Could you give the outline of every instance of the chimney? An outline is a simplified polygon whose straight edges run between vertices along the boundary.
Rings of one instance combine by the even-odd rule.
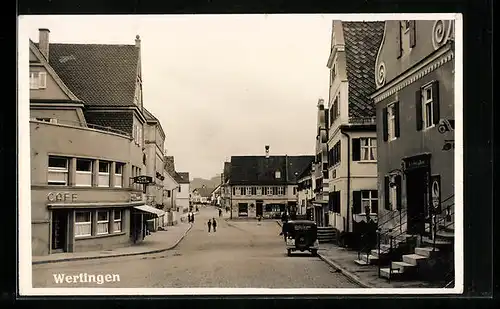
[[[266,145],[265,148],[266,158],[269,158],[269,150],[270,146],[268,145]]]
[[[140,36],[138,35],[136,35],[135,44],[135,46],[140,48],[141,43]]]
[[[319,109],[323,109],[320,107],[324,107],[324,99],[320,98],[318,100],[318,104],[317,106],[321,108]]]
[[[50,30],[45,28],[40,28],[39,31],[39,49],[42,54],[46,59],[48,62],[49,58],[49,36]]]

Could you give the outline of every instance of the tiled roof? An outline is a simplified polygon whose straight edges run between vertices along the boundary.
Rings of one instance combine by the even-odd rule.
[[[176,173],[174,177],[177,183],[181,184],[182,183],[187,184],[185,183],[190,183],[189,176],[189,172],[176,172]]]
[[[297,179],[301,179],[311,175],[312,165],[310,162],[301,172],[299,172]]]
[[[298,172],[302,170],[306,165],[311,163],[315,156],[270,156],[267,158],[264,156],[231,156],[230,180],[230,184],[266,185],[284,185],[298,182],[297,181]],[[280,172],[280,178],[275,178],[276,171]]]
[[[89,106],[133,106],[140,49],[133,45],[76,44],[67,44],[51,43],[49,47],[49,63],[72,92]]]
[[[371,117],[375,116],[375,106],[368,97],[372,93],[376,90],[375,79],[375,64],[377,55],[382,39],[384,31],[384,22],[342,22],[345,47],[347,77],[349,85],[349,117]]]
[[[145,108],[143,108],[143,113],[145,117],[148,121],[155,121],[159,123],[159,120],[150,112]]]
[[[210,197],[212,192],[214,189],[215,188],[202,187],[200,188],[194,189],[201,195],[199,196],[206,197]]]
[[[131,137],[133,128],[133,111],[131,110],[129,111],[116,111],[112,112],[96,111],[85,111],[84,114],[87,123],[105,127],[110,127],[128,133]]]

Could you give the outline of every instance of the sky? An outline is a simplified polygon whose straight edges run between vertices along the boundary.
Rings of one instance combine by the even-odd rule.
[[[23,16],[21,21],[29,31],[29,38],[38,43],[38,28],[50,29],[50,43],[67,43],[135,44],[135,36],[140,34],[144,106],[158,118],[166,134],[167,155],[174,156],[176,170],[190,173],[190,179],[195,177],[210,178],[222,172],[225,160],[229,161],[232,155],[265,155],[265,145],[270,145],[270,155],[313,155],[315,151],[316,107],[319,97],[328,101],[329,71],[326,65],[330,50],[332,18],[326,15],[233,15],[67,16]]]

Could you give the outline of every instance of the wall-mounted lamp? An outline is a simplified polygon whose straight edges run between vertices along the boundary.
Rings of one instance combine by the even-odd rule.
[[[445,140],[445,144],[443,146],[442,150],[444,151],[448,151],[455,148],[455,145],[454,140]]]

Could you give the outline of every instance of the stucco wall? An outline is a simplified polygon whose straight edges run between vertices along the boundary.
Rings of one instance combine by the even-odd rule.
[[[57,109],[42,109],[30,108],[30,118],[48,118],[57,119],[60,123],[64,124],[73,125],[77,126],[85,124],[85,120],[81,108],[75,108]]]
[[[30,65],[30,72],[46,72],[46,88],[42,89],[30,89],[30,99],[54,100],[68,100],[69,98],[60,88],[59,86],[52,77],[46,70],[44,66],[38,66]]]

